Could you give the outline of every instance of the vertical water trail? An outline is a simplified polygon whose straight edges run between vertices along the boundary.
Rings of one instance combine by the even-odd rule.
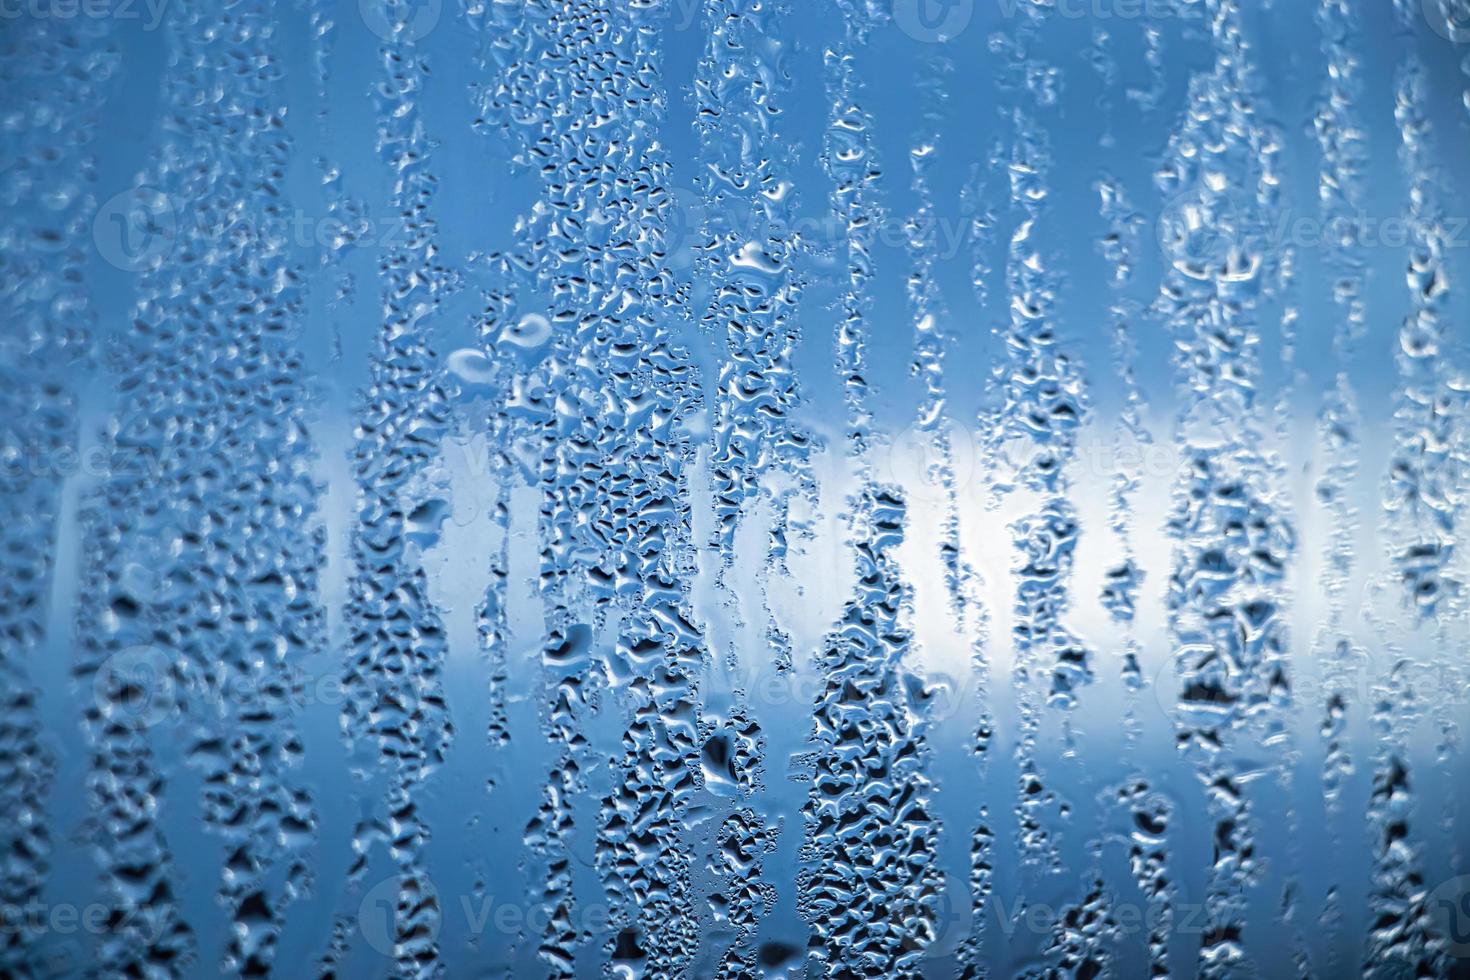
[[[9,217],[0,229],[0,304],[7,324],[0,334],[0,497],[0,717],[0,812],[5,813],[0,852],[8,856],[0,876],[0,906],[7,914],[0,950],[0,974],[29,979],[41,969],[29,946],[37,937],[13,921],[10,911],[35,907],[48,876],[53,833],[46,812],[53,781],[53,756],[42,740],[30,663],[43,647],[55,564],[63,481],[81,456],[78,392],[68,376],[87,370],[97,318],[83,275],[97,202],[91,189],[97,175],[92,144],[120,66],[107,21],[28,18],[12,25],[0,52],[0,87],[19,109],[0,143],[0,205]]]
[[[330,152],[323,150],[315,161],[326,207],[323,226],[314,241],[323,246],[319,262],[319,275],[324,277],[342,263],[355,245],[368,243],[375,230],[363,202],[348,195],[344,186],[342,168]],[[331,107],[332,96],[329,86],[336,44],[337,23],[333,18],[328,0],[295,0],[297,7],[307,15],[311,38],[311,54],[314,82],[314,94],[318,107],[316,118],[316,138],[321,146],[331,146],[335,132]],[[335,309],[352,301],[356,292],[355,276],[350,272],[338,270],[326,308]],[[341,357],[340,325],[334,322],[333,358]],[[386,229],[378,228],[381,238],[387,238]]]
[[[701,388],[688,352],[678,343],[687,321],[685,292],[674,283],[667,260],[669,164],[656,136],[666,104],[657,69],[657,41],[666,10],[657,4],[634,10],[592,1],[571,6],[532,5],[497,26],[503,39],[489,51],[504,64],[501,83],[483,94],[483,108],[522,138],[520,163],[535,162],[545,181],[544,197],[522,223],[531,243],[530,255],[494,257],[499,274],[525,282],[524,268],[535,268],[537,279],[505,293],[499,333],[525,358],[510,373],[510,417],[529,423],[529,475],[541,489],[542,592],[550,637],[542,656],[550,694],[547,735],[564,746],[552,784],[523,838],[548,871],[541,898],[552,913],[538,952],[552,976],[572,976],[583,931],[576,926],[568,848],[574,799],[585,785],[586,719],[598,677],[606,678],[628,716],[608,795],[600,800],[595,862],[612,904],[611,968],[635,975],[677,975],[688,970],[701,933],[692,859],[707,832],[714,848],[734,834],[689,827],[700,790],[721,796],[727,781],[748,793],[757,777],[751,755],[759,733],[733,710],[727,718],[705,719],[695,681],[707,661],[702,633],[693,620],[687,583],[695,578],[688,485]],[[510,315],[514,292],[547,298],[552,313]],[[600,653],[601,634],[616,627],[612,649]],[[560,105],[586,106],[582,118],[565,117]],[[591,671],[595,653],[605,669]]]
[[[770,950],[756,951],[754,945],[761,921],[772,909],[775,899],[775,886],[762,880],[765,855],[777,849],[777,838],[753,807],[741,807],[729,815],[721,825],[715,839],[709,866],[720,887],[710,900],[715,909],[715,918],[733,933],[713,975],[724,980],[754,980],[761,975],[762,960],[770,957]]]
[[[942,53],[929,59],[921,83],[921,121],[910,151],[911,185],[919,205],[905,226],[911,266],[906,287],[914,329],[912,372],[922,380],[923,392],[916,410],[914,437],[928,441],[928,466],[918,485],[938,496],[942,512],[938,546],[955,633],[968,633],[979,720],[972,748],[982,784],[989,776],[989,745],[993,724],[989,706],[988,619],[980,594],[981,580],[963,555],[954,439],[971,438],[951,422],[944,365],[949,344],[945,329],[949,317],[937,279],[942,244],[947,244],[949,231],[936,208],[932,176],[937,163],[943,129],[947,82],[955,67]],[[990,849],[993,837],[987,806],[977,807],[977,823],[970,835],[970,931],[957,950],[961,962],[984,972],[984,926],[992,889]],[[970,205],[978,210],[984,203],[976,187]],[[977,271],[973,278],[983,291],[984,275]]]
[[[1434,165],[1426,69],[1414,45],[1417,16],[1408,0],[1395,0],[1405,52],[1396,75],[1395,114],[1400,140],[1400,157],[1409,185],[1408,217],[1412,240],[1406,278],[1411,306],[1399,330],[1396,359],[1401,384],[1394,415],[1397,428],[1385,497],[1386,535],[1394,550],[1390,557],[1404,597],[1420,622],[1433,622],[1443,602],[1451,611],[1460,611],[1463,587],[1452,567],[1457,542],[1455,532],[1463,497],[1458,480],[1465,472],[1455,452],[1455,422],[1462,418],[1461,388],[1448,357],[1446,311],[1451,295],[1444,254],[1451,240],[1441,202],[1441,181]]]
[[[1358,471],[1360,414],[1350,372],[1357,345],[1366,330],[1363,293],[1368,275],[1355,224],[1363,212],[1364,178],[1367,151],[1359,101],[1363,95],[1359,63],[1354,49],[1360,38],[1357,0],[1320,0],[1317,16],[1327,68],[1314,128],[1322,161],[1318,176],[1318,199],[1325,226],[1336,231],[1329,234],[1327,259],[1333,272],[1332,295],[1337,314],[1332,333],[1332,349],[1336,370],[1334,387],[1324,394],[1319,417],[1319,437],[1326,459],[1324,474],[1316,487],[1316,497],[1328,511],[1333,522],[1325,554],[1324,588],[1329,600],[1328,620],[1318,644],[1329,680],[1322,729],[1327,744],[1322,790],[1330,808],[1337,809],[1342,785],[1354,769],[1345,741],[1348,705],[1346,693],[1353,682],[1343,674],[1351,656],[1352,641],[1346,621],[1346,591],[1353,575],[1353,552],[1356,511],[1350,496]]]
[[[1152,444],[1152,437],[1143,423],[1143,402],[1135,370],[1137,351],[1134,324],[1143,311],[1126,291],[1132,282],[1142,217],[1133,206],[1122,183],[1107,173],[1095,185],[1099,195],[1099,212],[1108,229],[1098,246],[1114,272],[1109,283],[1114,295],[1108,311],[1112,326],[1114,363],[1123,387],[1123,402],[1114,446],[1120,463],[1113,477],[1109,523],[1122,554],[1122,560],[1107,570],[1100,602],[1124,637],[1122,673],[1130,694],[1124,728],[1129,748],[1137,742],[1136,698],[1132,696],[1143,683],[1139,659],[1140,647],[1133,625],[1144,574],[1138,563],[1133,536],[1133,498],[1141,485],[1137,468],[1123,465],[1121,461],[1135,459]]]
[[[1235,0],[1213,0],[1208,7],[1214,64],[1191,79],[1187,115],[1173,137],[1157,181],[1169,200],[1159,225],[1167,266],[1156,307],[1174,334],[1180,403],[1176,426],[1183,471],[1176,484],[1170,530],[1176,544],[1168,598],[1168,614],[1180,684],[1175,743],[1196,768],[1213,826],[1198,963],[1201,977],[1250,976],[1255,969],[1244,941],[1249,888],[1259,883],[1262,869],[1245,784],[1257,774],[1247,761],[1245,735],[1278,739],[1291,694],[1286,671],[1287,625],[1283,612],[1282,582],[1294,545],[1294,531],[1279,511],[1270,467],[1257,448],[1261,446],[1257,306],[1274,285],[1274,257],[1265,239],[1270,217],[1277,207],[1279,145],[1258,118],[1253,71]]]
[[[774,576],[785,573],[790,538],[807,531],[792,515],[797,498],[814,507],[817,487],[809,464],[817,442],[794,418],[802,399],[792,360],[800,335],[796,314],[805,283],[798,263],[809,248],[796,226],[797,200],[791,180],[793,161],[782,108],[789,86],[782,29],[791,17],[789,5],[748,0],[705,0],[701,10],[706,39],[694,78],[695,128],[699,143],[695,183],[700,195],[700,220],[696,229],[694,302],[703,302],[701,325],[723,354],[711,391],[713,438],[709,467],[719,565],[717,583],[736,607],[729,577],[734,568],[736,535],[762,499],[775,511],[758,573],[763,631],[771,662],[780,673],[794,668],[790,636],[774,616],[769,599]],[[725,917],[735,933],[719,964],[720,976],[750,975],[760,967],[752,946],[760,917],[775,895],[760,879],[760,865],[730,866],[729,855],[715,840],[710,862],[723,884],[711,898],[716,918]],[[759,768],[763,741],[738,689],[728,717],[710,716],[724,731],[706,743],[705,766],[708,770],[712,745],[731,758],[732,790],[746,802],[760,789]],[[755,809],[743,807],[727,815],[718,837],[749,852],[778,838]],[[736,668],[747,656],[732,650],[727,663]],[[753,676],[765,666],[751,662],[745,667]],[[727,744],[745,746],[733,754]]]
[[[985,577],[978,567],[963,563],[963,599],[970,616],[967,620],[960,616],[960,629],[970,637],[970,678],[975,686],[976,721],[970,745],[980,786],[988,785],[995,722],[991,705],[991,613],[982,598]],[[993,275],[991,254],[999,220],[988,194],[992,179],[1004,173],[1004,138],[996,137],[984,159],[972,164],[960,192],[960,216],[966,219],[966,240],[969,244],[970,291],[975,299],[975,317],[981,317],[988,303]],[[994,856],[991,851],[995,836],[988,805],[981,801],[976,810],[978,821],[970,834],[969,888],[970,892],[970,931],[955,951],[963,977],[988,977],[989,966],[985,948],[985,925],[994,883]],[[983,488],[994,478],[995,447],[975,439],[984,454],[989,476],[979,484]],[[954,549],[958,556],[958,523],[956,519]],[[986,506],[995,506],[993,495],[985,495]]]
[[[518,459],[528,432],[507,412],[519,370],[535,365],[549,335],[549,325],[542,316],[516,317],[514,296],[504,288],[509,278],[498,270],[502,260],[476,251],[468,255],[468,274],[482,273],[488,281],[481,290],[482,307],[469,317],[478,345],[453,351],[445,361],[447,388],[455,408],[456,433],[448,445],[459,454],[476,486],[494,487],[493,498],[483,501],[473,488],[453,504],[453,520],[462,527],[487,518],[495,533],[485,565],[488,581],[480,601],[474,607],[476,641],[485,680],[484,693],[487,710],[485,745],[494,752],[509,747],[512,735],[508,706],[508,692],[512,677],[509,655],[515,641],[510,618],[510,575],[513,537],[511,516],[512,496],[518,484]],[[488,776],[484,788],[491,794],[497,789],[495,776]],[[484,31],[483,21],[470,20],[476,31]]]
[[[977,311],[987,311],[993,274],[991,252],[1000,218],[988,197],[990,185],[996,174],[1005,175],[1004,139],[997,135],[984,160],[973,165],[961,195],[961,212],[969,218],[970,280]],[[988,802],[981,802],[977,809],[978,820],[970,837],[970,864],[968,872],[971,906],[971,928],[957,950],[962,976],[969,980],[985,980],[989,975],[985,931],[994,884],[994,830]],[[996,725],[992,705],[992,692],[990,612],[979,598],[984,579],[977,568],[972,580],[976,593],[973,605],[974,619],[968,628],[971,632],[971,676],[976,686],[977,720],[971,747],[981,785],[989,785],[991,754]],[[983,444],[987,477],[981,488],[989,487],[995,478],[996,446]],[[997,494],[985,493],[987,505],[994,508]],[[989,380],[1003,381],[1003,368]],[[1001,331],[997,328],[991,331],[999,341]]]
[[[897,489],[873,482],[870,388],[866,375],[869,323],[873,307],[873,253],[882,206],[878,197],[882,173],[875,152],[872,117],[864,106],[858,62],[878,21],[868,6],[846,0],[838,5],[845,20],[842,40],[824,55],[830,112],[821,162],[832,183],[830,204],[836,230],[835,257],[843,269],[833,361],[846,395],[845,442],[860,487],[850,502],[849,527],[858,565],[858,589],[816,657],[823,682],[815,704],[809,793],[798,883],[798,912],[812,926],[807,969],[831,977],[866,975],[918,977],[925,951],[938,937],[942,880],[936,855],[939,827],[928,808],[926,693],[921,678],[903,665],[913,642],[903,620],[912,617],[912,596],[892,552],[902,543],[905,507]]]
[[[1121,461],[1129,448],[1147,448],[1152,439],[1142,420],[1142,398],[1133,366],[1138,349],[1132,327],[1142,310],[1126,293],[1133,280],[1139,231],[1145,220],[1134,208],[1121,181],[1104,169],[1093,186],[1098,193],[1098,213],[1108,227],[1097,247],[1113,273],[1107,281],[1114,298],[1107,311],[1113,326],[1113,363],[1123,383],[1123,406],[1114,446]],[[1110,619],[1124,631],[1123,674],[1130,696],[1124,725],[1129,749],[1139,740],[1134,693],[1142,681],[1138,643],[1132,625],[1143,576],[1133,549],[1132,522],[1132,501],[1140,482],[1132,467],[1120,466],[1114,474],[1108,525],[1115,535],[1124,559],[1108,569],[1101,599]],[[1120,69],[1110,47],[1114,39],[1102,28],[1093,28],[1091,66],[1098,75],[1098,109],[1103,115],[1103,146],[1113,148],[1114,107],[1111,92]]]
[[[846,415],[846,454],[856,468],[860,484],[872,480],[871,446],[873,422],[867,376],[867,351],[873,305],[875,230],[885,213],[878,197],[882,175],[874,144],[873,119],[862,103],[864,92],[857,61],[867,48],[875,24],[872,12],[859,0],[837,0],[844,19],[844,34],[837,48],[824,51],[825,78],[830,109],[822,158],[823,169],[831,181],[830,210],[842,237],[835,244],[838,258],[845,261],[834,350],[834,369],[842,382]]]
[[[1095,104],[1103,119],[1103,130],[1099,138],[1099,148],[1111,150],[1116,146],[1116,138],[1114,133],[1115,113],[1113,94],[1118,78],[1119,65],[1112,51],[1113,37],[1103,26],[1093,26],[1088,61],[1097,77],[1098,93]]]
[[[616,650],[610,657],[609,675],[630,715],[622,737],[622,759],[614,761],[612,792],[603,800],[596,858],[613,904],[614,968],[652,976],[687,975],[706,925],[693,878],[695,858],[719,844],[702,845],[695,814],[716,798],[752,791],[751,730],[737,707],[728,718],[706,717],[697,683],[709,660],[702,630],[694,621],[689,585],[697,574],[688,486],[703,387],[682,337],[690,328],[685,295],[676,288],[667,258],[667,231],[673,207],[669,159],[657,136],[667,103],[658,69],[660,29],[668,11],[655,4],[630,11],[608,8],[595,56],[605,67],[608,104],[591,157],[608,161],[594,201],[603,229],[588,228],[589,279],[606,295],[594,295],[609,382],[602,392],[582,396],[583,417],[600,425],[598,455],[609,461],[605,477],[608,512],[598,516],[609,560],[600,571],[600,591],[623,607]],[[724,825],[727,844],[743,821],[734,813]]]
[[[1470,119],[1470,0],[1440,0],[1449,38],[1456,46],[1462,80],[1460,103]],[[1463,751],[1462,717],[1441,710],[1437,719],[1441,732],[1438,754],[1442,777],[1451,785],[1457,780],[1452,764],[1455,757]],[[1445,827],[1454,827],[1467,818],[1467,808],[1462,797],[1446,796],[1441,821]],[[1463,872],[1470,857],[1463,841],[1457,838],[1452,842],[1450,859],[1454,871]],[[1449,681],[1446,687],[1457,686],[1462,691],[1470,680],[1463,667],[1457,664],[1452,667],[1440,665]],[[1457,427],[1457,458],[1470,465],[1470,434],[1464,424]],[[1461,372],[1457,386],[1463,391],[1470,388],[1470,383]],[[1465,215],[1460,215],[1460,245],[1464,244]],[[1462,553],[1460,559],[1463,568],[1470,556]]]
[[[1361,415],[1351,373],[1357,345],[1366,331],[1364,293],[1368,274],[1355,226],[1364,212],[1364,170],[1367,160],[1366,136],[1360,108],[1363,87],[1356,49],[1362,42],[1359,4],[1354,0],[1320,0],[1316,11],[1326,71],[1313,124],[1321,160],[1317,182],[1319,210],[1328,233],[1325,261],[1333,278],[1330,287],[1336,316],[1332,327],[1333,386],[1323,396],[1318,415],[1318,445],[1325,464],[1314,495],[1331,519],[1320,582],[1328,603],[1327,617],[1313,648],[1323,681],[1322,719],[1319,730],[1325,746],[1321,788],[1329,817],[1328,831],[1335,849],[1343,845],[1341,795],[1356,769],[1349,746],[1349,717],[1358,685],[1357,666],[1360,659],[1348,619],[1348,589],[1353,579],[1357,507],[1351,502],[1359,471]],[[1338,961],[1340,917],[1337,882],[1328,882],[1325,921],[1331,933],[1329,970],[1338,973],[1346,967]]]
[[[289,149],[273,10],[264,3],[208,3],[168,11],[163,144],[149,184],[137,188],[130,220],[146,216],[145,251],[162,244],[140,276],[138,310],[115,355],[123,396],[107,430],[113,450],[136,450],[148,464],[141,473],[112,473],[89,510],[85,539],[89,562],[82,591],[101,605],[82,609],[79,677],[90,681],[98,699],[85,715],[96,753],[92,788],[105,870],[123,908],[146,907],[103,943],[102,970],[185,975],[188,942],[154,815],[161,779],[152,767],[148,728],[175,715],[187,726],[188,761],[202,771],[204,826],[223,837],[227,854],[217,892],[231,922],[221,970],[256,975],[271,970],[285,909],[310,884],[305,848],[315,837],[315,807],[294,771],[303,750],[293,721],[305,662],[324,647],[323,614],[317,585],[324,542],[317,522],[311,443],[305,432],[307,390],[298,342],[302,289],[292,257],[281,190]]]
[[[490,472],[483,475],[495,479],[498,490],[489,515],[499,537],[499,544],[489,561],[490,583],[475,610],[479,647],[487,675],[485,695],[490,708],[486,735],[489,746],[498,750],[509,747],[511,739],[506,693],[510,677],[509,651],[512,639],[507,607],[511,540],[510,517],[513,465],[504,453],[496,451]],[[503,427],[491,426],[491,445],[505,446]],[[486,785],[493,792],[494,785]]]
[[[991,251],[994,246],[999,219],[994,206],[987,198],[991,182],[997,172],[1003,173],[1005,148],[1003,137],[996,135],[984,159],[973,164],[961,192],[961,213],[968,218],[968,231],[971,291],[980,310],[984,310],[989,303],[991,281],[994,275]]]
[[[988,778],[989,745],[993,726],[989,705],[988,616],[980,594],[981,582],[976,570],[965,560],[962,549],[955,439],[972,438],[954,425],[949,414],[945,362],[949,341],[944,326],[950,320],[937,279],[938,264],[949,256],[941,254],[941,246],[948,243],[949,231],[936,208],[931,176],[937,164],[945,120],[943,111],[947,81],[955,66],[942,54],[930,59],[921,82],[921,123],[910,151],[911,185],[919,205],[905,226],[911,265],[906,291],[914,327],[912,372],[923,380],[923,393],[916,410],[915,437],[929,442],[928,465],[918,485],[938,497],[942,512],[938,545],[955,633],[968,634],[979,719],[972,748],[981,782]],[[961,961],[984,969],[984,925],[992,886],[990,846],[993,838],[987,806],[977,807],[978,822],[971,836],[971,862],[968,875],[971,894],[971,931],[958,950]],[[984,208],[983,194],[972,181],[970,207]],[[985,274],[976,269],[973,280],[983,292]]]
[[[939,155],[947,79],[953,72],[953,64],[942,54],[929,61],[921,83],[921,122],[908,156],[912,173],[911,185],[918,203],[916,212],[904,223],[911,264],[906,290],[913,322],[913,374],[920,378],[924,389],[916,409],[915,437],[928,442],[933,454],[922,476],[922,486],[942,499],[943,515],[938,549],[956,631],[965,630],[967,613],[977,597],[974,575],[962,555],[953,427],[949,423],[944,363],[949,343],[944,327],[949,318],[936,276],[941,246],[947,232],[936,210],[931,175]]]
[[[1442,629],[1447,618],[1463,613],[1463,585],[1453,564],[1465,469],[1455,450],[1455,433],[1466,414],[1449,362],[1445,312],[1451,291],[1443,254],[1448,241],[1432,153],[1426,72],[1417,50],[1418,4],[1395,0],[1402,55],[1395,79],[1395,115],[1400,141],[1400,160],[1409,186],[1407,215],[1411,236],[1405,279],[1411,305],[1398,332],[1395,357],[1399,378],[1384,506],[1390,575],[1397,580],[1410,623],[1405,639],[1442,650],[1449,645]],[[1407,741],[1421,713],[1412,684],[1414,652],[1402,653],[1386,642],[1390,666],[1375,682],[1372,724],[1376,743],[1368,816],[1372,842],[1371,929],[1363,951],[1363,975],[1379,979],[1407,969],[1422,975],[1439,975],[1446,966],[1445,942],[1432,921],[1418,843],[1412,833],[1415,804]]]
[[[1111,271],[1109,282],[1112,298],[1108,311],[1111,324],[1114,365],[1123,386],[1123,403],[1113,447],[1119,464],[1113,476],[1108,525],[1116,537],[1122,560],[1108,568],[1100,602],[1124,637],[1122,673],[1130,694],[1124,723],[1127,749],[1135,748],[1138,736],[1136,693],[1143,681],[1139,658],[1140,648],[1133,626],[1143,574],[1138,565],[1133,538],[1132,499],[1141,485],[1136,468],[1121,464],[1139,451],[1146,451],[1153,439],[1143,423],[1143,402],[1136,375],[1137,342],[1134,326],[1142,311],[1139,303],[1127,293],[1134,280],[1140,232],[1145,219],[1134,207],[1122,181],[1105,169],[1093,185],[1099,196],[1099,213],[1107,229],[1096,245]],[[1097,104],[1103,118],[1102,147],[1112,148],[1116,142],[1113,132],[1115,109],[1111,91],[1118,78],[1118,64],[1110,49],[1113,38],[1106,30],[1094,27],[1091,60],[1100,88]]]
[[[1139,21],[1145,42],[1144,61],[1149,70],[1150,85],[1147,89],[1130,88],[1126,94],[1129,100],[1133,102],[1144,112],[1151,112],[1157,108],[1167,90],[1164,66],[1164,40],[1162,30],[1145,18]],[[1180,9],[1177,5],[1167,8],[1175,13]]]
[[[1171,826],[1176,808],[1168,796],[1156,789],[1156,780],[1139,768],[1135,756],[1139,740],[1138,693],[1145,683],[1140,663],[1141,648],[1134,623],[1143,576],[1135,550],[1133,501],[1141,482],[1136,466],[1124,465],[1124,461],[1145,458],[1154,439],[1142,421],[1144,405],[1135,370],[1137,347],[1134,325],[1145,312],[1127,291],[1133,282],[1143,217],[1134,207],[1122,183],[1106,172],[1095,186],[1099,196],[1099,212],[1108,227],[1098,246],[1112,269],[1110,316],[1112,325],[1114,362],[1124,391],[1114,445],[1119,464],[1112,482],[1109,522],[1123,559],[1107,569],[1100,600],[1123,640],[1122,676],[1128,692],[1124,722],[1124,755],[1133,771],[1128,779],[1098,799],[1104,814],[1123,812],[1129,867],[1148,907],[1146,946],[1151,977],[1169,976],[1168,942],[1173,929],[1177,891],[1168,868]]]
[[[383,839],[395,869],[390,887],[392,951],[396,976],[428,978],[443,972],[436,940],[442,916],[438,896],[425,870],[422,851],[429,832],[419,809],[427,781],[443,762],[454,733],[440,677],[447,646],[444,624],[430,596],[420,546],[408,536],[415,495],[449,428],[451,410],[446,385],[429,340],[441,302],[457,283],[439,254],[433,209],[437,180],[430,168],[430,141],[424,130],[420,104],[430,69],[411,37],[412,11],[403,0],[384,0],[380,11],[390,31],[380,53],[382,72],[374,89],[378,154],[391,178],[391,206],[402,223],[402,235],[381,259],[382,322],[357,410],[357,440],[351,460],[358,493],[346,616],[349,643],[344,670],[343,730],[353,751],[356,774],[380,795],[354,829],[351,880],[360,883],[367,870],[374,840]],[[380,790],[370,779],[375,771],[386,772]]]
[[[1300,526],[1292,484],[1295,476],[1294,424],[1299,390],[1304,386],[1305,371],[1298,363],[1299,329],[1302,311],[1299,278],[1299,250],[1297,242],[1277,236],[1269,241],[1271,260],[1265,267],[1264,293],[1276,312],[1279,381],[1270,415],[1274,420],[1274,447],[1263,441],[1261,453],[1278,521],[1294,530]],[[1297,977],[1308,977],[1312,972],[1305,936],[1298,921],[1301,900],[1302,840],[1295,782],[1301,756],[1291,675],[1294,651],[1287,631],[1280,648],[1283,679],[1279,702],[1282,713],[1266,718],[1264,749],[1270,754],[1275,790],[1270,799],[1277,809],[1268,819],[1276,831],[1280,854],[1274,864],[1282,883],[1276,918]],[[1274,158],[1283,154],[1286,139],[1273,120],[1262,118],[1260,139],[1269,154],[1263,173],[1268,189],[1265,202],[1275,213],[1291,213],[1290,202],[1280,202],[1285,174]],[[1298,601],[1292,576],[1284,576],[1275,591],[1275,600],[1282,611],[1295,610]],[[1251,74],[1245,75],[1247,83],[1260,87]]]
[[[545,634],[541,645],[542,727],[557,753],[521,841],[533,859],[526,863],[528,887],[545,916],[541,934],[530,937],[547,976],[572,978],[582,931],[574,925],[577,908],[572,886],[573,805],[586,792],[590,747],[583,732],[600,699],[591,657],[592,643],[610,618],[605,588],[592,592],[607,576],[593,573],[608,551],[596,519],[612,510],[596,460],[601,426],[584,416],[582,396],[602,391],[605,384],[596,345],[601,323],[587,251],[588,223],[603,224],[595,204],[595,163],[607,153],[595,130],[610,104],[593,96],[599,89],[605,11],[596,5],[537,2],[469,11],[480,34],[480,63],[488,81],[473,92],[480,111],[476,127],[502,129],[515,151],[512,163],[539,175],[542,192],[515,226],[524,247],[514,253],[487,255],[484,265],[492,280],[481,335],[494,341],[497,363],[504,365],[503,401],[490,432],[509,446],[522,476],[541,495],[537,521],[538,577]],[[564,105],[584,106],[581,116],[562,112]]]
[[[706,0],[703,14],[709,37],[695,74],[696,126],[700,145],[697,183],[704,203],[695,270],[712,294],[701,320],[710,336],[724,341],[724,357],[714,390],[711,476],[722,583],[733,564],[735,535],[748,509],[765,494],[776,512],[760,577],[766,621],[765,633],[775,665],[782,671],[792,667],[791,638],[775,619],[767,600],[773,574],[783,571],[790,534],[804,530],[791,519],[797,496],[814,505],[817,487],[809,464],[816,440],[793,418],[802,398],[791,358],[800,338],[797,311],[805,283],[797,263],[805,247],[795,226],[796,194],[791,180],[792,152],[778,127],[782,122],[782,102],[789,87],[780,36],[789,15],[786,0]]]
[[[1456,46],[1459,57],[1459,68],[1465,85],[1460,94],[1460,102],[1466,113],[1470,115],[1470,53],[1463,48],[1470,39],[1470,0],[1422,0],[1424,13],[1434,31]]]
[[[476,644],[484,680],[483,694],[487,710],[484,746],[493,753],[509,748],[512,736],[507,697],[512,677],[510,654],[515,642],[510,616],[510,576],[513,537],[511,514],[513,494],[518,485],[518,457],[527,434],[507,412],[519,368],[534,366],[549,335],[550,325],[540,315],[516,318],[514,296],[505,289],[508,277],[498,271],[499,259],[474,250],[467,257],[467,278],[483,276],[480,308],[469,315],[468,325],[476,336],[476,345],[453,351],[445,360],[447,391],[454,407],[455,434],[445,447],[465,465],[468,486],[456,490],[450,509],[454,523],[463,528],[485,519],[494,530],[485,567],[488,584],[474,610]],[[482,18],[466,13],[467,22],[477,34],[486,29]],[[486,889],[477,899],[493,902],[483,870],[477,878]],[[488,794],[497,791],[496,775],[488,774],[483,785]],[[487,771],[499,760],[477,753]],[[493,497],[483,494],[493,486]],[[486,69],[482,58],[477,67]]]
[[[1009,309],[1003,337],[1005,354],[1000,381],[1003,401],[998,420],[980,419],[1023,489],[1039,497],[1035,510],[1012,523],[1017,578],[1012,639],[1016,650],[1011,682],[1019,716],[1014,755],[1018,773],[1016,844],[1022,867],[1060,870],[1054,823],[1070,809],[1040,775],[1037,754],[1044,702],[1066,710],[1092,675],[1092,652],[1062,621],[1069,605],[1068,585],[1079,528],[1069,497],[1069,464],[1075,459],[1077,432],[1087,408],[1080,368],[1058,336],[1055,307],[1060,279],[1041,243],[1038,227],[1048,208],[1051,155],[1049,135],[1037,117],[1056,103],[1058,72],[1035,55],[1045,12],[1029,4],[1013,35],[992,37],[992,49],[1006,61],[999,83],[1014,103],[1001,112],[1011,134],[1006,160],[1015,225],[1010,236],[1006,268]],[[1037,680],[1048,678],[1045,698],[1038,695]]]
[[[923,953],[936,940],[943,879],[935,854],[939,826],[930,812],[924,682],[903,663],[911,651],[912,635],[901,621],[912,616],[912,596],[892,552],[903,542],[904,503],[897,488],[868,483],[853,502],[852,528],[858,564],[858,587],[817,658],[824,682],[815,705],[811,791],[803,812],[806,828],[798,879],[799,911],[812,927],[809,969],[828,977],[877,976],[920,977]]]

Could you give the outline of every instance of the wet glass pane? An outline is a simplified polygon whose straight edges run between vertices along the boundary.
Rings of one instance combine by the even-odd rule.
[[[1470,612],[1463,530],[1470,494],[1470,0],[0,0],[0,978],[433,978],[1450,978],[1470,976]]]

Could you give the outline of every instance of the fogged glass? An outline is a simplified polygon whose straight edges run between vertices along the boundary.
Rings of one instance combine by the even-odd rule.
[[[192,0],[0,0],[0,977],[1232,978],[1470,977],[1465,511],[1470,445],[1466,280],[1470,267],[1470,11],[1465,0]]]

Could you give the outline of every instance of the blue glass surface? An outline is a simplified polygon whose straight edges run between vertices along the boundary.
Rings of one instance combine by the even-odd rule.
[[[0,977],[1470,977],[1470,682],[1464,534],[1470,485],[1470,166],[1470,3],[1458,0],[0,0]]]

